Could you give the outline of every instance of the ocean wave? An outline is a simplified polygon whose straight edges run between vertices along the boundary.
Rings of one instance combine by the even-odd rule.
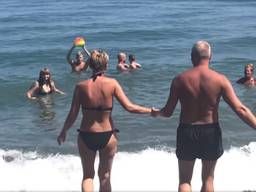
[[[0,156],[1,154],[0,165],[1,169],[0,176],[1,183],[0,187],[0,191],[79,191],[82,175],[82,170],[79,156],[74,155],[52,154],[45,155],[34,152],[24,152],[16,150],[4,150],[0,149]],[[136,153],[124,152],[118,152],[115,157],[112,174],[112,185],[113,191],[176,191],[178,184],[178,173],[177,160],[174,152],[162,149],[154,149],[150,148]],[[239,148],[233,147],[224,153],[217,163],[215,174],[215,191],[233,191],[256,190],[256,186],[254,173],[256,169],[256,142],[253,142],[248,145]],[[200,190],[201,180],[201,162],[196,160],[192,182],[193,190]],[[96,190],[99,185],[97,177],[94,181]],[[99,159],[97,155],[95,166],[96,171]]]

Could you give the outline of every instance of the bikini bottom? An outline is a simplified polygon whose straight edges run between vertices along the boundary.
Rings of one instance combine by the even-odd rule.
[[[94,151],[95,151],[105,148],[108,143],[111,137],[114,132],[119,132],[119,130],[118,129],[114,129],[114,130],[102,132],[87,132],[79,130],[77,130],[79,133],[79,137],[81,137],[85,145],[90,149]]]

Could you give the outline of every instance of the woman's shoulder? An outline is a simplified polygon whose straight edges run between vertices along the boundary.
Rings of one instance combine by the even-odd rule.
[[[38,80],[36,80],[32,83],[31,88],[34,87],[39,87],[39,83]]]
[[[50,82],[51,85],[54,85],[55,84],[54,80],[51,79]]]
[[[106,76],[105,75],[104,80],[107,84],[108,83],[113,84],[113,85],[118,83],[118,82],[115,78]]]
[[[84,79],[86,80],[82,80],[76,83],[75,86],[75,87],[79,88],[83,88],[89,86],[91,81],[91,79]]]
[[[113,77],[103,76],[105,77],[100,80],[101,81],[104,83],[108,83],[115,84],[119,82],[114,78]],[[95,81],[91,79],[88,79],[80,81],[75,85],[79,87],[81,86],[85,86],[89,84],[93,81]]]

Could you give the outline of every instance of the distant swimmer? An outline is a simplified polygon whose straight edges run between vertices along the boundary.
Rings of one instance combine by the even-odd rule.
[[[135,55],[131,54],[129,56],[129,61],[130,63],[129,68],[133,70],[134,69],[142,68],[140,67],[142,66],[138,63],[136,61]]]
[[[51,79],[51,75],[49,69],[47,68],[45,68],[40,71],[38,80],[34,82],[30,89],[28,90],[26,94],[28,99],[35,99],[39,96],[41,96],[49,94],[56,92],[56,93],[65,94],[65,93],[56,88],[54,81]]]
[[[176,155],[178,159],[179,181],[178,192],[192,192],[191,183],[195,161],[197,158],[201,160],[202,164],[201,179],[202,181],[201,192],[214,192],[214,173],[217,160],[223,155],[222,137],[221,128],[219,122],[219,115],[218,111],[221,98],[231,107],[241,120],[254,129],[256,129],[256,119],[254,115],[239,99],[236,95],[231,83],[224,75],[212,70],[209,66],[212,54],[210,44],[205,41],[199,41],[194,44],[191,52],[192,68],[185,71],[175,77],[170,85],[169,96],[165,105],[160,111],[153,109],[152,116],[159,116],[168,117],[172,116],[178,102],[180,103],[179,125],[177,129],[176,150]]]
[[[66,139],[68,131],[77,119],[80,109],[82,110],[82,118],[78,135],[78,146],[83,170],[82,189],[83,192],[88,191],[94,191],[93,188],[95,172],[95,163],[97,151],[99,154],[99,164],[98,168],[99,188],[97,191],[108,192],[112,191],[111,188],[111,173],[113,160],[117,150],[117,133],[118,131],[115,127],[112,117],[113,104],[116,103],[112,100],[115,98],[121,105],[124,109],[131,113],[144,114],[149,114],[153,109],[145,107],[133,103],[128,99],[118,81],[105,75],[108,65],[109,57],[106,52],[99,50],[95,50],[91,52],[91,56],[88,60],[89,66],[92,70],[92,74],[91,78],[82,81],[77,84],[74,91],[71,107],[62,129],[57,139],[58,143],[62,144]]]
[[[244,70],[244,77],[240,78],[237,82],[238,84],[251,85],[256,85],[256,78],[254,78],[254,65],[252,63],[248,63],[250,64],[245,65]]]
[[[116,67],[118,71],[122,72],[127,71],[129,71],[129,65],[125,63],[126,61],[126,54],[122,52],[120,52],[117,57],[118,61],[117,67]]]
[[[72,67],[72,71],[77,72],[86,71],[88,67],[88,65],[84,60],[84,56],[83,52],[86,53],[89,57],[90,55],[90,54],[85,47],[85,40],[83,38],[79,37],[77,37],[74,41],[72,46],[68,52],[67,57],[66,57],[68,62],[71,66]],[[78,51],[76,54],[75,60],[71,59],[71,54],[73,50],[75,47],[79,47],[83,49],[83,51],[84,52]]]

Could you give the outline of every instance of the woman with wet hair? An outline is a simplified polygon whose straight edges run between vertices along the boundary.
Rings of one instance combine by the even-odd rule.
[[[65,93],[56,88],[54,81],[51,78],[51,74],[48,68],[45,68],[40,71],[38,80],[33,83],[33,84],[27,92],[26,94],[28,99],[35,99],[39,96],[41,96],[49,94],[56,92],[61,94],[65,94]]]
[[[78,146],[83,169],[82,190],[85,191],[93,191],[93,181],[95,174],[94,165],[97,150],[99,153],[99,162],[98,173],[100,184],[100,191],[111,191],[111,187],[110,178],[113,159],[117,149],[117,139],[116,134],[118,131],[114,126],[112,118],[113,99],[116,98],[123,107],[123,108],[132,113],[150,113],[151,109],[134,104],[128,99],[119,83],[115,79],[107,77],[105,74],[108,66],[109,57],[106,52],[99,50],[94,50],[87,62],[92,71],[92,76],[88,79],[80,82],[76,85],[70,110],[62,130],[57,139],[58,143],[60,144],[65,141],[67,132],[71,127],[76,119],[81,107],[83,115],[78,136]]]

